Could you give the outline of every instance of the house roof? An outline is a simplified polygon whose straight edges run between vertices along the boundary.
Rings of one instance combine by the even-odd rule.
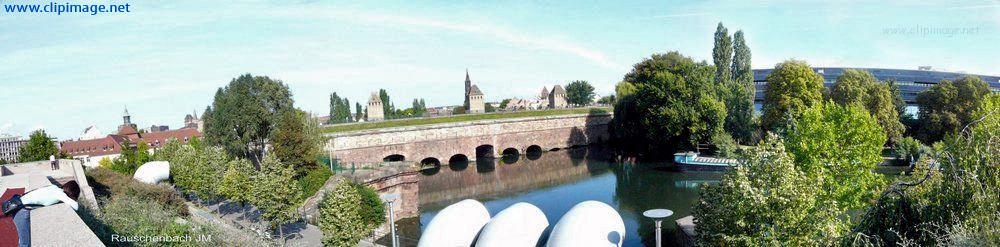
[[[375,102],[381,102],[381,100],[379,94],[376,92],[372,92],[370,98],[368,102],[370,103]]]
[[[66,141],[61,143],[61,151],[71,156],[100,156],[121,153],[123,143],[128,142],[132,144],[138,143],[142,141],[154,148],[161,146],[168,140],[172,138],[185,142],[194,137],[199,137],[203,134],[194,128],[186,128],[181,129],[141,134],[136,133],[127,135],[116,134],[107,136],[103,138],[88,140]]]
[[[565,91],[561,85],[555,85],[553,89],[552,88],[552,93],[555,94],[563,94],[567,93]]]

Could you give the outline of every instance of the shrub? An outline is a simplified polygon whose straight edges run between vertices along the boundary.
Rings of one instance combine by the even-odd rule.
[[[325,182],[334,174],[326,167],[315,167],[307,170],[305,175],[299,178],[297,182],[302,192],[302,200],[311,196],[315,195],[325,184]]]
[[[106,199],[121,196],[129,196],[141,198],[147,198],[162,204],[166,208],[178,215],[187,215],[188,211],[184,199],[174,190],[168,186],[164,185],[154,185],[142,183],[122,174],[100,167],[85,170],[87,177],[98,196]]]
[[[128,242],[129,245],[148,246],[188,246],[196,243],[193,238],[199,235],[208,234],[208,230],[196,225],[176,220],[180,216],[166,206],[155,201],[128,195],[114,196],[104,203],[103,209],[97,210],[88,207],[80,212],[84,221],[106,245],[113,246],[121,245],[122,242],[112,241],[111,235],[130,236],[192,236],[191,242]]]
[[[324,235],[323,242],[325,246],[354,246],[363,238],[385,221],[384,215],[385,211],[384,206],[373,189],[348,181],[340,181],[331,191],[327,191],[326,195],[319,205],[319,226]]]
[[[908,165],[912,162],[915,162],[921,158],[925,154],[930,152],[929,148],[917,140],[911,137],[906,137],[897,141],[894,146],[894,150],[896,158],[904,165]]]

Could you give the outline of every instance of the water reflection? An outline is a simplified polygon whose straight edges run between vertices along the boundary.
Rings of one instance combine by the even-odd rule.
[[[448,205],[467,198],[479,200],[494,214],[517,202],[529,202],[542,209],[552,226],[575,204],[588,200],[595,200],[607,203],[618,210],[626,224],[625,246],[640,246],[654,242],[653,222],[641,217],[641,212],[653,208],[668,208],[675,211],[675,216],[664,223],[664,239],[670,242],[674,225],[672,220],[690,214],[690,209],[697,200],[699,184],[718,181],[721,173],[679,173],[668,170],[670,164],[652,164],[620,165],[609,162],[613,156],[605,150],[597,148],[574,148],[550,152],[528,152],[515,158],[485,159],[476,160],[476,171],[451,169],[440,169],[435,173],[423,173],[419,185],[420,219],[401,221],[400,226],[408,239],[418,239],[421,227],[431,220],[436,213]]]

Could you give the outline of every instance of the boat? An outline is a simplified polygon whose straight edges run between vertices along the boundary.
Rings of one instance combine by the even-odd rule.
[[[698,153],[692,152],[686,152],[682,153],[674,153],[674,162],[681,170],[696,171],[721,171],[736,166],[738,163],[736,159],[732,159],[709,157],[701,157]]]

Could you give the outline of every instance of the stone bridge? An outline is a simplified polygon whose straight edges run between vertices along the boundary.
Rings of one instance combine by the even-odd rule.
[[[502,154],[520,155],[530,152],[553,150],[605,141],[608,137],[608,124],[613,117],[610,113],[582,114],[489,120],[368,130],[328,134],[329,140],[325,147],[328,153],[343,164],[368,164],[389,161],[418,161],[424,164],[441,164],[462,161],[473,161],[479,158],[495,158]]]

